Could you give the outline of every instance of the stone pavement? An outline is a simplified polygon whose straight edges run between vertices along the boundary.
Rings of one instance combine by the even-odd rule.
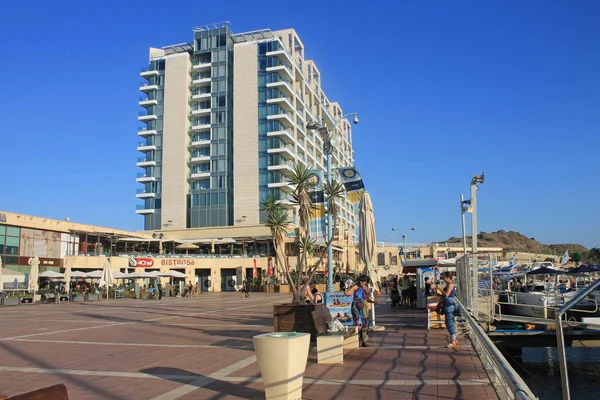
[[[252,293],[249,299],[240,299],[237,293],[210,293],[193,299],[166,298],[161,301],[112,300],[99,302],[8,307],[0,308],[0,395],[13,395],[62,382],[67,386],[71,399],[149,399],[164,400],[187,399],[260,399],[265,397],[253,351],[252,336],[273,331],[272,304],[289,301],[287,294]],[[377,322],[388,329],[372,334],[369,347],[347,352],[343,365],[319,365],[313,348],[306,369],[303,399],[477,399],[498,398],[468,340],[460,338],[460,350],[446,350],[447,333],[441,330],[425,331],[425,311],[391,309],[385,301],[377,307]]]

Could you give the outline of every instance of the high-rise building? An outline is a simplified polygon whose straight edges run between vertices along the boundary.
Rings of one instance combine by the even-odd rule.
[[[264,216],[259,211],[261,200],[270,194],[288,204],[292,189],[285,183],[284,172],[292,169],[294,163],[301,163],[324,172],[326,164],[323,141],[318,132],[306,129],[307,122],[314,121],[339,133],[343,139],[341,145],[333,150],[333,167],[353,166],[353,156],[351,128],[338,103],[329,101],[322,88],[320,72],[313,61],[304,59],[304,46],[293,28],[274,32],[269,29],[233,34],[228,23],[193,28],[193,41],[150,50],[148,68],[143,69],[140,89],[145,95],[138,104],[146,110],[140,113],[139,120],[143,125],[137,134],[143,139],[138,148],[142,155],[136,164],[143,169],[136,180],[144,186],[138,190],[137,197],[143,200],[136,212],[143,215],[145,230],[176,229],[262,224]],[[356,229],[351,202],[343,200],[340,205],[340,232],[348,231],[351,239]],[[291,207],[291,217],[296,218],[295,210]]]

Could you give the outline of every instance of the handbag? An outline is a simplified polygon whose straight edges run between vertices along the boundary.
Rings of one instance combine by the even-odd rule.
[[[435,310],[437,314],[442,315],[444,315],[444,307],[443,302],[444,301],[440,300],[437,305]]]

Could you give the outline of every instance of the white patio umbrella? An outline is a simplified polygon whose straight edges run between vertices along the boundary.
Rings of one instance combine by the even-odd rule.
[[[72,263],[71,259],[67,259],[65,264],[64,281],[65,279],[67,297],[69,295],[70,289],[71,273]]]
[[[29,277],[28,288],[34,292],[33,301],[35,303],[35,294],[39,288],[38,284],[39,274],[39,266],[40,262],[39,257],[37,256],[29,258],[28,263],[31,267]]]
[[[100,278],[100,286],[106,285],[106,289],[107,299],[108,301],[109,292],[109,288],[113,283],[114,277],[113,272],[111,268],[110,262],[107,259],[103,267],[102,274]]]
[[[90,276],[86,273],[81,271],[72,271],[70,274],[71,278],[87,278]]]
[[[373,210],[373,205],[369,194],[366,190],[362,195],[359,206],[359,254],[360,258],[365,264],[365,272],[370,278],[372,282],[371,296],[373,297],[374,290],[380,291],[377,283],[380,279],[374,263],[376,243],[375,220]],[[372,330],[381,330],[385,328],[376,326],[375,319],[375,306],[373,303],[371,308]]]
[[[52,271],[45,271],[41,273],[40,272],[39,277],[55,279],[61,279],[65,276],[63,274],[58,272]]]

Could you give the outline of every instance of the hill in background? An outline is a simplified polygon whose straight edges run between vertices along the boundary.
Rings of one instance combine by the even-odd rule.
[[[554,255],[561,255],[568,249],[569,254],[578,253],[584,254],[589,250],[583,246],[576,244],[554,244],[546,245],[541,243],[534,238],[530,238],[518,232],[500,230],[492,233],[482,232],[478,233],[478,246],[483,247],[501,247],[506,251],[512,251],[543,254]],[[462,238],[451,237],[446,242],[462,242]],[[467,240],[468,245],[471,246],[471,237],[468,235]]]

